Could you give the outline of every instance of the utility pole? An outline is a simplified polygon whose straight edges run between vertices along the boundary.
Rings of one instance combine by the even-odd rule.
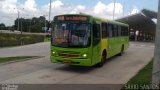
[[[123,16],[124,18],[125,6],[125,0],[123,3]]]
[[[159,0],[158,5],[158,12],[157,23],[156,34],[155,45],[154,60],[153,68],[152,77],[152,83],[158,85],[160,85],[160,34],[159,36],[160,32],[160,0]]]
[[[19,22],[20,10],[17,8],[13,8],[16,9],[17,9],[18,15],[18,24],[17,31],[20,31],[20,22]],[[21,35],[22,33],[22,28],[21,30]],[[23,8],[22,8],[23,10],[25,9]]]
[[[52,0],[50,0],[49,11],[49,23],[50,23],[51,11],[52,5],[51,4]]]
[[[21,35],[22,33],[23,26],[22,23],[23,19],[21,19]]]
[[[18,12],[18,24],[17,31],[19,31],[19,9]]]
[[[116,1],[114,0],[113,12],[113,21],[115,17],[115,5]]]

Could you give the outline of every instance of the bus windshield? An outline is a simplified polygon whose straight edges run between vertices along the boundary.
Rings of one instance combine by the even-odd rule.
[[[90,45],[90,24],[84,23],[55,23],[54,26],[52,33],[52,45],[60,47],[86,47]]]

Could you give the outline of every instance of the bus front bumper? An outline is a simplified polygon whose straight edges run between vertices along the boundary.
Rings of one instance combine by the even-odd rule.
[[[88,58],[86,59],[72,58],[65,58],[52,56],[51,55],[50,59],[52,63],[55,63],[66,64],[80,66],[93,66],[91,61],[92,60]]]

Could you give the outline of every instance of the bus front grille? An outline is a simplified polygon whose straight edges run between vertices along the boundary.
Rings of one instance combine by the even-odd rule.
[[[59,51],[58,56],[66,58],[72,58],[79,57],[81,55],[79,53],[75,52],[70,52],[66,51],[68,52],[60,52]]]

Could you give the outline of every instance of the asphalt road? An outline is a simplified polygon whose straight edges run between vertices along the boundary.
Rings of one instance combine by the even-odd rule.
[[[39,43],[30,45],[20,46],[9,48],[4,48],[0,49],[0,57],[4,57],[19,56],[48,56],[50,51],[50,43],[48,42],[44,43]]]
[[[49,57],[49,48],[50,44],[48,43],[42,43],[24,46],[20,47],[8,48],[0,49],[0,57],[3,56],[13,56],[26,55],[26,56],[30,55],[35,56],[39,55],[42,56],[46,56],[43,58],[35,59],[31,60],[13,63],[5,65],[0,65],[0,83],[6,83],[27,84],[124,84],[152,59],[154,50],[154,44],[152,43],[147,43],[131,42],[130,45],[129,49],[122,55],[124,56],[116,56],[107,61],[105,65],[101,68],[89,67],[76,67],[60,64],[54,64],[50,62]]]

